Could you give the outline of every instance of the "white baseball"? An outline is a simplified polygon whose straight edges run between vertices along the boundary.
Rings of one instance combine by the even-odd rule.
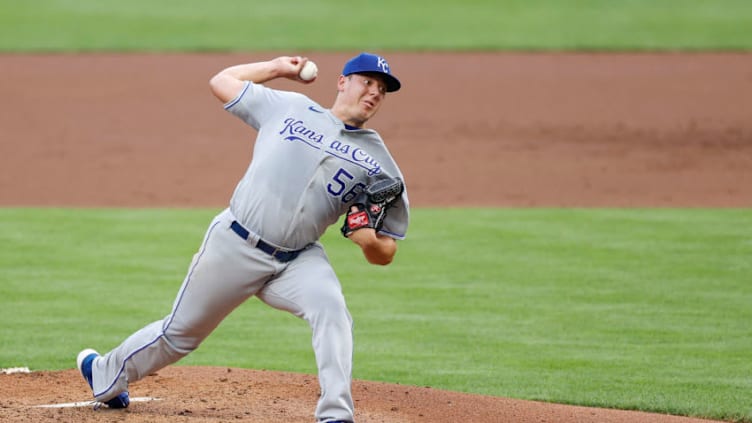
[[[314,62],[309,60],[306,63],[300,71],[299,76],[302,80],[307,81],[313,80],[317,76],[318,68]]]

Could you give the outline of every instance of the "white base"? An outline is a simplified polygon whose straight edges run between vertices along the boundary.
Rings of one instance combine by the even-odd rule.
[[[35,408],[64,408],[87,407],[91,407],[96,403],[92,401],[86,401],[84,402],[79,402],[56,404],[51,404],[39,405],[33,407]],[[129,402],[141,402],[158,401],[162,399],[150,397],[131,397]]]

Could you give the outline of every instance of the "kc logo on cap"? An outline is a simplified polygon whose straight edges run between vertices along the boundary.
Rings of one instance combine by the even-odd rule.
[[[377,56],[377,65],[381,68],[384,73],[390,73],[389,66],[387,62],[383,57],[379,56]]]
[[[388,92],[398,91],[401,87],[401,83],[392,73],[389,65],[385,58],[374,54],[364,52],[352,58],[345,65],[342,74],[345,76],[356,73],[374,73],[381,74],[387,87]]]

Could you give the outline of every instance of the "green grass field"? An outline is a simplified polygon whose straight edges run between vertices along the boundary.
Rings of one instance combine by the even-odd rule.
[[[0,51],[13,52],[27,51],[176,50],[180,51],[237,50],[473,50],[699,50],[749,50],[752,46],[752,2],[745,0],[544,0],[535,1],[515,0],[387,0],[359,3],[337,0],[302,1],[282,0],[271,2],[228,0],[210,3],[200,0],[131,0],[126,2],[110,0],[40,0],[30,1],[0,0]]]
[[[752,340],[749,323],[752,319],[752,210],[416,209],[408,241],[402,243],[396,263],[384,268],[367,265],[356,247],[332,230],[323,239],[343,285],[356,325],[355,378],[546,401],[751,421],[748,393],[752,388]],[[0,209],[0,311],[4,328],[0,334],[0,367],[28,366],[33,369],[71,369],[76,352],[87,345],[106,351],[140,327],[167,314],[190,261],[215,210],[19,209]],[[307,323],[252,299],[228,318],[197,351],[179,365],[216,365],[315,373]]]

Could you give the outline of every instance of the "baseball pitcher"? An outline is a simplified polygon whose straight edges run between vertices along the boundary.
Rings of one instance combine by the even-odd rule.
[[[223,103],[225,109],[257,131],[252,160],[225,209],[213,219],[179,289],[172,308],[165,317],[138,330],[104,356],[89,348],[80,352],[76,362],[97,401],[114,409],[129,406],[128,385],[178,360],[195,350],[231,311],[254,295],[270,306],[305,319],[310,326],[321,392],[314,416],[318,422],[354,422],[354,412],[351,385],[353,347],[352,322],[339,281],[318,238],[342,217],[341,233],[360,248],[368,262],[380,265],[390,264],[408,227],[409,207],[403,176],[379,134],[365,125],[381,107],[389,93],[399,90],[401,85],[384,57],[364,52],[347,61],[337,81],[336,96],[331,108],[326,108],[302,94],[271,89],[262,84],[279,77],[306,83],[315,82],[315,76],[300,73],[308,61],[305,57],[279,57],[269,61],[231,66],[217,73],[210,81],[211,92]]]

